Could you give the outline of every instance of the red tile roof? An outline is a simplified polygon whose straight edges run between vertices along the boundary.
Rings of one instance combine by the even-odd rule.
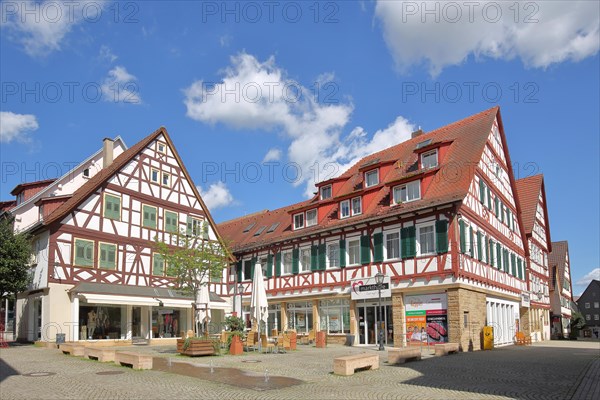
[[[16,206],[17,203],[16,200],[10,200],[6,201],[0,201],[0,212],[7,211],[11,209]]]
[[[12,189],[11,194],[15,196],[19,193],[25,189],[29,187],[40,186],[46,187],[53,183],[56,179],[45,179],[47,180],[42,180],[18,184],[15,188]]]
[[[546,202],[544,178],[542,174],[532,176],[520,179],[515,181],[516,193],[521,209],[521,219],[524,231],[527,236],[532,235],[540,194],[542,195],[546,232],[546,240],[548,244],[548,249],[551,250],[551,242],[549,221]]]
[[[319,225],[294,231],[291,225],[291,213],[297,209],[306,209],[321,203],[318,194],[309,200],[274,210],[250,215],[221,223],[219,227],[230,246],[236,251],[246,250],[291,238],[306,236],[313,233],[380,218],[389,215],[403,214],[407,212],[443,204],[462,201],[468,192],[474,173],[474,167],[479,162],[496,116],[500,120],[498,106],[487,110],[398,144],[363,158],[333,181],[346,180],[329,201],[335,204],[326,216],[319,215]],[[431,145],[438,143],[450,143],[446,156],[439,160],[439,168],[432,183],[419,200],[393,207],[389,207],[391,187],[399,180],[420,175],[425,172],[412,169],[419,156],[415,152],[417,144],[431,138]],[[378,191],[374,199],[362,215],[341,220],[337,216],[338,199],[350,197],[354,193],[362,193],[364,165],[372,162],[374,166],[385,164],[397,163],[386,176],[380,176],[380,186],[367,189]],[[271,233],[264,232],[257,236],[253,234],[263,226],[269,227],[276,223],[280,225]],[[242,232],[251,222],[255,224],[249,232]]]

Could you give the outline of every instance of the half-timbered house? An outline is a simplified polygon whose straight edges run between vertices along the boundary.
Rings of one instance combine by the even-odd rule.
[[[481,348],[480,337],[484,325],[494,326],[496,345],[512,343],[515,332],[519,328],[521,295],[527,291],[525,235],[519,217],[521,210],[515,194],[515,182],[499,108],[496,107],[427,133],[416,131],[411,139],[364,158],[338,177],[317,184],[318,191],[311,199],[272,211],[265,211],[221,223],[219,228],[239,261],[228,276],[230,284],[237,288],[241,284],[241,297],[246,309],[252,289],[252,272],[255,265],[263,268],[269,303],[269,329],[294,329],[303,335],[315,330],[327,331],[329,341],[346,341],[351,334],[357,344],[375,344],[380,334],[387,345],[401,345],[404,341],[435,343],[448,341],[460,343],[463,350]],[[379,291],[374,279],[378,272],[384,274],[382,307],[378,306]]]
[[[550,285],[549,284],[551,308],[551,322],[552,328],[551,332],[552,338],[561,338],[570,336],[570,322],[572,314],[572,305],[573,297],[570,264],[569,250],[567,241],[559,241],[551,243],[552,249],[549,255]]]
[[[101,150],[57,180],[36,185],[47,185],[28,199],[26,194],[19,203],[20,189],[32,186],[20,185],[12,192],[17,195],[17,206],[11,210],[16,230],[29,232],[33,237],[32,282],[29,290],[18,295],[16,307],[18,337],[27,340],[54,340],[56,333],[66,333],[66,340],[97,339],[165,338],[178,336],[192,326],[192,298],[172,289],[175,281],[168,274],[165,262],[155,249],[155,239],[174,244],[176,235],[184,229],[189,234],[200,234],[204,240],[219,240],[215,225],[165,128],[160,128],[130,148],[126,148],[120,139],[105,139]],[[231,307],[219,295],[224,293],[220,281],[210,285],[212,316],[217,318]]]
[[[522,304],[521,314],[523,330],[531,335],[532,341],[538,341],[550,339],[550,301],[548,255],[551,250],[551,240],[544,179],[542,174],[516,180],[517,193],[522,211],[522,224],[526,235],[529,252],[527,259],[527,281],[529,294],[524,294],[525,298]]]

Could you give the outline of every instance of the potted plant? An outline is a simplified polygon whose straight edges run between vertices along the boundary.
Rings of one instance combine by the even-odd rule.
[[[218,341],[217,341],[203,337],[187,337],[186,339],[177,339],[177,352],[183,355],[192,356],[211,355],[215,355],[219,350],[219,345]]]
[[[235,316],[230,316],[225,319],[225,324],[227,329],[230,333],[228,337],[228,341],[229,353],[232,355],[238,355],[243,353],[243,343],[242,345],[243,330],[245,326],[243,319]]]

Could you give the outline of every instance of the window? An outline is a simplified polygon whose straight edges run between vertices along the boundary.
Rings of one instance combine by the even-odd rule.
[[[75,239],[75,250],[74,265],[82,267],[94,267],[94,260],[93,256],[94,252],[94,242],[89,240],[79,239]]]
[[[171,174],[166,172],[163,172],[162,175],[161,183],[163,186],[170,187],[171,185]]]
[[[395,187],[393,192],[394,200],[394,204],[399,204],[404,202],[408,202],[420,199],[420,181],[414,181],[402,186]]]
[[[594,302],[594,308],[600,308],[600,303],[598,302]]]
[[[357,197],[352,199],[352,216],[359,215],[362,213],[362,199],[361,197]]]
[[[588,309],[590,308],[590,303],[588,302],[585,303],[585,308]]]
[[[418,228],[419,234],[418,232],[419,255],[424,255],[431,254],[435,253],[435,240],[434,225],[427,225],[425,226],[419,226]]]
[[[166,154],[166,147],[165,143],[159,142],[157,142],[157,150],[159,153]]]
[[[339,243],[331,243],[327,245],[327,264],[328,268],[335,268],[339,267],[339,251],[340,253]]]
[[[349,200],[345,200],[341,202],[340,203],[340,218],[346,218],[350,216],[350,204]]]
[[[252,224],[251,222],[248,226],[247,225],[243,231],[243,233],[247,233],[248,232],[254,227],[256,223],[254,221]]]
[[[155,275],[159,276],[163,276],[165,271],[165,263],[164,259],[161,254],[157,253],[153,254],[152,274]]]
[[[151,171],[151,181],[155,183],[159,183],[159,177],[160,173],[159,170],[152,168]]]
[[[468,329],[469,327],[469,313],[468,311],[464,311],[463,314],[463,328]]]
[[[267,227],[265,226],[260,227],[256,232],[255,232],[253,236],[260,236],[264,231]]]
[[[586,320],[589,320],[587,321],[591,320],[591,316],[588,314],[586,314]]]
[[[99,246],[99,268],[108,269],[116,269],[116,244],[100,243]]]
[[[83,170],[83,177],[85,178],[89,178],[90,176],[90,170],[91,169],[87,168]]]
[[[350,313],[349,300],[345,299],[335,299],[333,300],[323,300],[319,301],[319,309],[320,325],[321,329],[325,330],[330,334],[335,334],[350,333]]]
[[[427,139],[427,140],[420,142],[417,144],[416,149],[419,149],[424,147],[430,144],[432,140],[433,139]]]
[[[121,206],[120,207],[121,200],[120,196],[113,195],[106,193],[104,195],[104,212],[103,214],[105,218],[115,219],[116,220],[120,220],[120,216]]]
[[[310,210],[306,212],[306,225],[307,227],[312,226],[317,224],[317,209],[313,209],[315,210]]]
[[[310,248],[305,248],[300,250],[300,272],[306,272],[310,271],[311,255],[311,253]]]
[[[354,239],[356,240],[349,240],[348,243],[348,249],[349,265],[353,265],[360,264],[360,243],[359,239]]]
[[[178,231],[178,216],[177,212],[165,211],[164,220],[164,230],[167,232],[173,233],[177,233]]]
[[[400,258],[400,237],[399,232],[386,233],[386,258],[387,260]]]
[[[328,199],[332,197],[332,188],[331,184],[320,188],[320,192],[321,200],[323,200]]]
[[[187,219],[186,230],[186,234],[189,236],[197,236],[201,234],[202,232],[203,221],[201,219],[193,217],[188,215]]]
[[[305,214],[302,213],[294,215],[294,229],[300,229],[304,227],[304,215]]]
[[[244,271],[243,269],[244,275],[243,280],[251,280],[253,279],[252,272],[252,260],[248,260],[244,261]]]
[[[379,182],[379,176],[378,169],[376,169],[365,173],[365,183],[367,188],[370,187],[377,185]]]
[[[432,150],[434,151],[427,152],[421,155],[421,161],[422,169],[428,169],[432,168],[437,167],[438,163],[437,150]]]
[[[292,251],[288,251],[283,253],[283,274],[291,274],[292,272]]]
[[[599,314],[595,314],[594,316],[594,320],[598,321],[600,317],[600,315]]]
[[[157,212],[157,208],[152,206],[144,205],[143,206],[143,226],[149,228],[156,228]]]
[[[267,233],[271,233],[271,232],[275,231],[280,224],[281,223],[277,222],[273,224],[272,224],[267,231]]]

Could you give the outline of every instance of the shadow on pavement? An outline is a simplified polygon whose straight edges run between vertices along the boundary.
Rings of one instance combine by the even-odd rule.
[[[2,382],[6,379],[11,376],[17,375],[21,375],[18,371],[14,369],[2,359],[0,357],[0,382]]]

